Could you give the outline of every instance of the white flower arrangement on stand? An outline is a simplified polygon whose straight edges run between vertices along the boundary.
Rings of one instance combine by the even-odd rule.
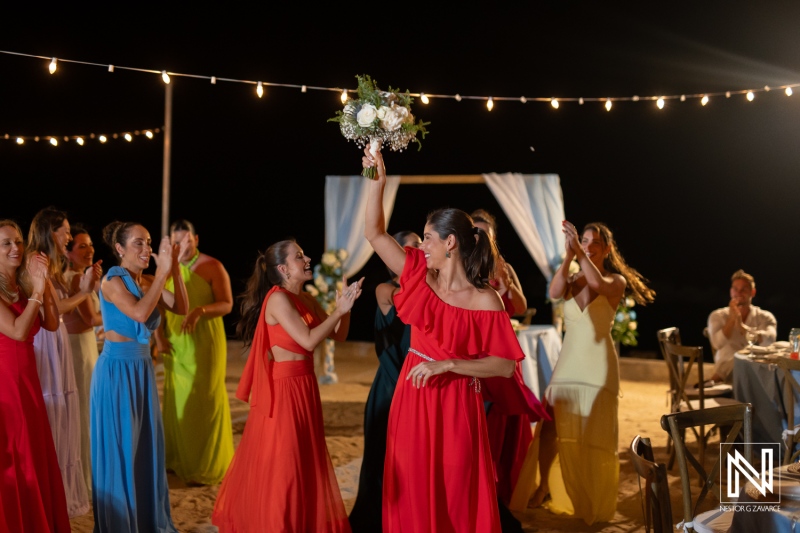
[[[321,262],[313,268],[313,284],[305,285],[305,290],[314,297],[329,315],[335,309],[337,292],[342,290],[343,264],[349,254],[344,248],[336,250],[328,250],[322,255]],[[322,373],[318,379],[320,384],[338,383],[338,377],[335,371],[334,359],[335,341],[326,338],[321,345],[322,353]],[[315,350],[315,367],[319,356]]]

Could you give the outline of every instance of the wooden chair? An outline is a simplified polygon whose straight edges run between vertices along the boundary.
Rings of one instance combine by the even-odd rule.
[[[640,495],[643,499],[642,504],[645,521],[645,532],[649,533],[652,529],[656,533],[669,533],[672,529],[672,510],[669,489],[667,471],[665,465],[661,463],[655,463],[650,439],[637,435],[631,442],[629,453],[631,463],[639,476],[640,490]],[[641,484],[643,478],[645,482],[644,490]]]
[[[725,521],[732,520],[733,511],[726,511],[721,517],[719,506],[698,514],[699,505],[710,491],[715,495],[718,503],[722,501],[721,491],[718,481],[722,458],[726,456],[740,432],[743,431],[744,455],[745,461],[752,462],[752,404],[739,404],[720,407],[666,414],[661,417],[661,427],[670,434],[674,443],[675,451],[681,479],[683,510],[683,526],[685,531],[710,531],[709,524],[712,520],[718,522],[721,518]],[[729,426],[731,429],[721,447],[720,459],[716,461],[710,472],[706,473],[704,460],[696,458],[687,448],[683,438],[686,430],[705,426]],[[691,481],[689,471],[690,463],[700,476],[702,488],[695,502],[692,501]]]
[[[707,388],[700,386],[696,388],[689,381],[693,368],[697,368],[698,383],[704,383],[703,354],[702,346],[685,346],[680,343],[680,334],[677,327],[661,329],[657,333],[662,355],[668,367],[670,383],[669,396],[669,412],[674,413],[684,411],[700,410],[713,407],[742,404],[731,397],[733,391],[731,386]],[[704,458],[707,441],[716,428],[712,426],[707,433],[704,428],[692,428],[698,443],[700,457]],[[672,468],[675,458],[675,452],[672,445],[672,439],[668,436],[667,447],[669,458],[667,465],[668,469]]]
[[[800,371],[800,361],[785,357],[778,357],[775,362],[779,368],[783,371],[784,379],[782,388],[783,400],[783,405],[786,417],[786,429],[783,434],[783,438],[786,449],[783,461],[784,465],[794,462],[800,455],[800,449],[795,450],[797,443],[800,443],[800,425],[795,425],[795,418],[794,416],[796,395],[800,395],[800,384],[792,373],[792,371]]]

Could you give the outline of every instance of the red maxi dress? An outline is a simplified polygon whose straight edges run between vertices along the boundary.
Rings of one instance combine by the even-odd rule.
[[[236,394],[239,399],[250,402],[250,411],[242,438],[220,488],[212,516],[212,523],[218,526],[220,533],[250,533],[291,532],[350,533],[350,527],[325,440],[320,397],[313,365],[313,354],[300,346],[278,325],[270,326],[265,323],[265,311],[268,299],[278,290],[287,294],[310,329],[322,322],[296,295],[275,285],[265,297],[247,363]],[[307,356],[305,360],[277,362],[269,359],[269,349],[275,345]]]
[[[411,347],[400,374],[390,410],[383,494],[383,532],[441,533],[462,532],[497,533],[501,531],[493,468],[484,409],[484,395],[505,409],[515,410],[514,403],[524,402],[513,380],[505,378],[475,379],[450,372],[432,377],[424,388],[417,389],[405,376],[417,364],[430,360],[477,359],[491,355],[519,361],[524,357],[507,314],[503,311],[475,311],[449,305],[440,299],[426,282],[427,269],[423,251],[406,247],[406,262],[400,278],[401,289],[394,298],[398,314],[405,323],[411,325]]]
[[[41,327],[38,314],[26,340],[18,342],[0,333],[0,533],[58,533],[71,531],[64,488],[37,370],[33,347],[33,337]],[[20,300],[9,307],[16,317],[20,316],[27,305],[27,298],[20,293]]]

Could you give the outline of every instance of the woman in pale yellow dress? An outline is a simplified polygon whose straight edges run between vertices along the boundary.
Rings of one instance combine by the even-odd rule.
[[[545,394],[546,401],[554,412],[554,422],[542,422],[539,458],[539,467],[542,481],[532,499],[532,505],[539,505],[549,492],[551,498],[547,508],[556,513],[571,514],[588,524],[610,521],[616,512],[619,474],[618,441],[618,413],[619,375],[617,354],[610,334],[618,304],[626,294],[641,304],[652,302],[655,295],[638,272],[626,264],[617,249],[611,231],[602,223],[588,223],[580,235],[573,224],[564,220],[561,227],[566,237],[566,256],[551,283],[549,293],[551,299],[565,299],[566,332],[560,356]],[[550,486],[548,482],[551,464],[557,450],[563,486]],[[574,258],[580,266],[580,272],[570,276],[568,267]]]

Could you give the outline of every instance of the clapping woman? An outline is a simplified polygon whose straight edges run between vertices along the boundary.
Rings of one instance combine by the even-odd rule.
[[[162,237],[158,254],[152,253],[150,234],[143,226],[134,222],[113,222],[104,228],[103,237],[121,263],[109,269],[102,282],[99,297],[106,338],[92,378],[90,399],[91,423],[93,502],[95,533],[131,533],[145,531],[176,533],[171,517],[165,464],[164,433],[157,388],[150,352],[150,338],[160,321],[159,305],[176,314],[186,314],[188,300],[178,261],[180,246],[171,244],[168,236]],[[145,275],[152,255],[156,258],[155,276]],[[174,293],[164,289],[170,275],[174,281]]]
[[[400,274],[400,290],[393,299],[400,318],[411,326],[410,348],[398,380],[389,415],[383,491],[383,531],[461,531],[500,532],[500,523],[493,468],[486,426],[482,389],[493,381],[502,387],[511,384],[503,379],[514,375],[516,362],[524,357],[500,297],[487,283],[496,259],[496,248],[487,234],[475,226],[467,213],[456,209],[440,209],[428,215],[420,248],[402,248],[385,230],[383,201],[386,173],[381,154],[372,155],[366,147],[362,161],[364,167],[376,167],[376,180],[371,183],[367,202],[365,236],[389,269]]]
[[[94,328],[102,324],[96,285],[81,303],[71,311],[63,315],[63,320],[67,330],[73,358],[74,371],[80,406],[81,461],[86,485],[91,497],[91,458],[90,429],[90,411],[89,402],[91,378],[99,355],[97,339]],[[82,293],[81,282],[83,274],[94,264],[94,246],[87,230],[80,226],[76,225],[71,228],[72,240],[67,243],[68,266],[63,275],[71,297]]]
[[[33,339],[38,371],[66,493],[69,517],[76,517],[89,511],[89,500],[82,463],[81,446],[81,427],[79,395],[74,371],[72,350],[65,324],[61,321],[56,331],[40,329]],[[41,209],[34,217],[29,230],[26,254],[30,257],[43,253],[49,257],[49,290],[61,316],[72,311],[90,295],[100,274],[100,264],[91,266],[80,278],[78,291],[71,296],[64,274],[68,244],[72,239],[70,226],[65,213],[52,207]]]
[[[314,278],[309,259],[294,240],[276,242],[259,256],[245,292],[241,297],[241,316],[237,331],[251,351],[236,394],[239,399],[250,402],[250,411],[244,433],[218,493],[212,520],[221,533],[269,532],[286,531],[328,533],[350,532],[350,528],[325,441],[320,396],[313,366],[313,349],[327,337],[342,341],[348,333],[352,305],[361,293],[362,279],[350,285],[344,280],[334,311],[329,316],[303,286]]]
[[[20,533],[65,533],[70,531],[64,487],[37,370],[33,347],[33,337],[41,327],[54,332],[59,324],[57,307],[48,288],[48,257],[42,254],[31,255],[26,267],[24,255],[24,245],[19,226],[11,220],[0,220],[0,384],[0,506],[0,531]]]

